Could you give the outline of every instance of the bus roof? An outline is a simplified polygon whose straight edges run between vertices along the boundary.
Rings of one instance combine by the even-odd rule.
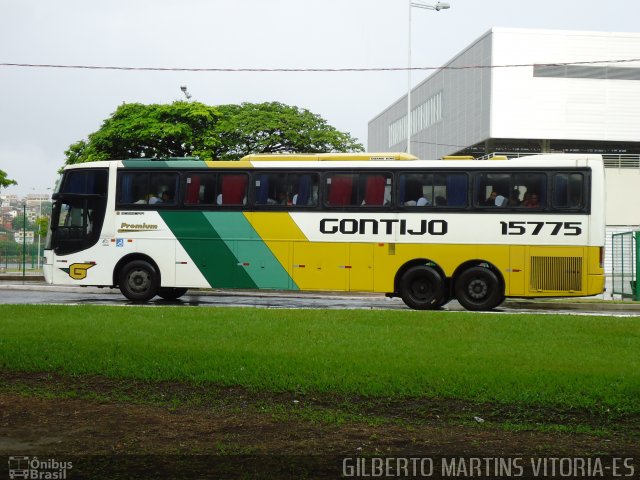
[[[365,152],[353,152],[351,153],[318,153],[304,154],[300,153],[290,154],[252,154],[242,157],[240,161],[380,161],[403,160],[417,160],[418,158],[410,154],[398,152],[381,152],[377,153]]]
[[[602,156],[598,154],[541,154],[508,159],[504,157],[495,158],[503,161],[467,160],[459,158],[449,158],[445,160],[420,160],[413,156],[402,153],[351,153],[343,154],[298,154],[248,155],[239,160],[212,161],[186,157],[155,159],[146,158],[89,162],[64,166],[65,170],[80,168],[104,168],[115,163],[120,167],[128,168],[155,169],[238,169],[269,168],[282,169],[293,168],[310,169],[317,168],[321,169],[332,168],[378,169],[387,162],[384,168],[401,169],[429,168],[444,169],[528,168],[574,167],[585,166],[594,162],[602,164]]]

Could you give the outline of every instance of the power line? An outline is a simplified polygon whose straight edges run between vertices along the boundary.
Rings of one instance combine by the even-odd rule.
[[[538,63],[492,65],[445,66],[433,67],[429,66],[419,67],[382,67],[360,68],[240,68],[210,67],[201,68],[193,67],[141,67],[86,65],[58,64],[4,63],[0,63],[0,67],[37,68],[68,69],[125,71],[183,72],[304,72],[378,72],[415,70],[420,71],[451,70],[480,69],[514,68],[521,67],[544,67],[601,64],[614,64],[640,62],[639,58],[631,59],[616,59],[570,62]]]

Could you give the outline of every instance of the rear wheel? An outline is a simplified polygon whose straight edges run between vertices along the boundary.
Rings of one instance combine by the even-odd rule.
[[[442,297],[442,299],[436,304],[436,308],[438,308],[442,307],[451,301],[452,297],[450,289],[448,285],[445,285],[444,291]]]
[[[424,310],[436,309],[446,302],[445,288],[443,280],[440,274],[434,269],[428,266],[415,266],[406,271],[400,280],[400,295],[406,305],[413,309]]]
[[[459,302],[465,309],[473,311],[481,311],[490,310],[502,303],[504,296],[501,284],[498,278],[494,272],[487,268],[481,267],[472,267],[462,273],[455,282],[455,291],[456,297]]]
[[[157,295],[166,300],[176,300],[182,296],[187,292],[187,288],[160,288],[160,289]]]
[[[143,260],[135,260],[124,265],[119,274],[119,286],[120,290],[125,297],[134,301],[147,301],[151,299],[158,293],[160,281],[160,277],[158,272],[154,266],[148,262]]]

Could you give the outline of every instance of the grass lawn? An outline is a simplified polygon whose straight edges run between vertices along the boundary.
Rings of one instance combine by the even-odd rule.
[[[150,381],[172,380],[198,384],[207,383],[270,391],[324,392],[390,398],[415,397],[450,398],[480,402],[493,402],[521,407],[574,408],[633,415],[640,414],[640,321],[629,318],[523,314],[519,315],[398,311],[276,310],[244,308],[216,308],[4,305],[0,307],[0,368],[15,371],[49,371],[72,375],[94,374],[117,378]]]

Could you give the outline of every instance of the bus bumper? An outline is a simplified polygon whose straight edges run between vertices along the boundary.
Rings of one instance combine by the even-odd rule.
[[[48,285],[53,283],[53,250],[44,250],[44,257],[43,272],[45,281]]]

